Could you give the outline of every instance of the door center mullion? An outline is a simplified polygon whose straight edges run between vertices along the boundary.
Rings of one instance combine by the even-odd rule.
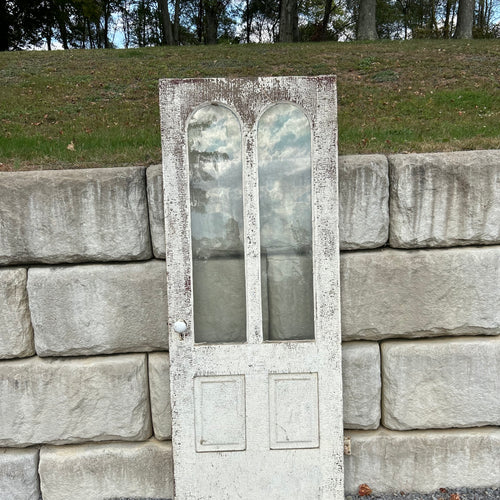
[[[259,196],[256,130],[255,124],[243,123],[243,196],[245,268],[247,325],[247,344],[258,344],[263,342],[262,314],[261,285],[260,231],[259,224]]]

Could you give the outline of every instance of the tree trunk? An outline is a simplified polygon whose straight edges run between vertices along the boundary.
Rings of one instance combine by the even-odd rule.
[[[432,38],[434,38],[436,35],[438,29],[437,25],[436,14],[436,8],[435,1],[431,0],[429,17],[427,25],[428,31],[428,36]]]
[[[216,44],[217,40],[218,24],[218,2],[214,1],[207,1],[205,7],[205,44]]]
[[[44,35],[47,47],[47,50],[50,51],[52,50],[52,28],[49,24],[44,30]]]
[[[9,19],[10,17],[7,8],[6,0],[0,0],[0,51],[9,51]]]
[[[55,16],[61,39],[64,51],[69,49],[68,42],[68,33],[66,23],[66,17],[63,11],[57,3],[56,6],[56,11]]]
[[[281,0],[280,11],[279,34],[279,42],[297,42],[299,37],[298,34],[298,9],[297,0]]]
[[[319,37],[320,40],[325,40],[326,38],[327,30],[329,22],[332,9],[332,0],[326,0],[325,2],[325,6],[324,15],[321,23]]]
[[[173,35],[174,43],[179,46],[180,40],[179,30],[180,22],[180,0],[175,0],[174,14]]]
[[[111,8],[110,3],[106,0],[103,11],[104,17],[104,25],[103,38],[104,38],[103,42],[104,48],[111,48],[111,45],[109,41],[109,35],[108,37],[109,29],[109,21],[111,14]]]
[[[375,40],[378,38],[376,30],[376,0],[360,0],[359,11],[359,16],[357,30],[357,40]]]
[[[196,29],[198,42],[200,43],[203,41],[204,23],[204,4],[203,0],[199,0],[198,7],[198,15],[196,19],[196,25],[197,23]]]
[[[445,19],[444,23],[443,32],[443,37],[447,39],[450,38],[450,25],[451,5],[451,0],[447,0],[446,3]]]
[[[459,39],[472,39],[472,31],[474,15],[474,0],[459,0],[459,4],[457,16],[457,23],[454,38]]]
[[[170,18],[168,7],[168,0],[158,0],[158,5],[161,16],[161,23],[163,39],[163,43],[166,45],[174,45],[174,39],[173,35],[172,24]]]
[[[245,20],[246,25],[245,29],[246,33],[246,44],[250,43],[250,39],[252,22],[252,17],[250,11],[250,0],[246,0],[246,4],[245,15],[246,19]]]

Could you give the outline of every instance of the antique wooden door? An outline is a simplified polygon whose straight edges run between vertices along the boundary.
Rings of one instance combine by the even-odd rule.
[[[339,295],[339,265],[337,195],[336,77],[269,77],[269,78],[161,80],[160,93],[166,233],[175,498],[181,500],[194,499],[303,500],[343,498],[343,440]]]

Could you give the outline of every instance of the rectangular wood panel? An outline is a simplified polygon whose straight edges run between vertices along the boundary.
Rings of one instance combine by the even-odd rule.
[[[319,446],[318,396],[317,373],[305,373],[303,374],[269,374],[270,444],[270,449],[308,448],[315,448]]]
[[[195,377],[194,382],[195,426],[195,447],[197,452],[224,451],[237,451],[246,449],[245,408],[245,378],[242,374],[234,376],[223,376]]]

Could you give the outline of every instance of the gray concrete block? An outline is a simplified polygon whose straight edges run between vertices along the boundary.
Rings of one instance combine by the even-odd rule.
[[[9,173],[0,173],[0,264],[102,261],[144,260],[151,257],[151,247],[148,223],[147,203],[144,167],[119,168],[57,171],[40,171]]]
[[[394,247],[408,248],[419,247],[443,247],[479,244],[500,244],[500,149],[491,151],[472,151],[447,153],[399,155],[390,156],[391,204],[390,245]]]
[[[33,267],[28,270],[28,291],[37,352],[40,356],[63,355],[87,355],[109,353],[163,350],[168,349],[167,320],[167,294],[165,262],[157,259],[142,263],[112,264],[94,264],[59,267]]]
[[[149,386],[153,427],[155,437],[160,440],[169,440],[172,436],[172,422],[170,392],[170,365],[168,353],[152,353],[148,355],[149,361]]]
[[[387,157],[381,155],[354,155],[339,157],[339,218],[340,250],[349,250],[380,247],[387,243],[389,232],[389,182]]]
[[[342,344],[343,399],[344,417],[344,429],[375,429],[379,427],[381,415],[381,382],[379,345],[375,342],[347,342]]]
[[[163,180],[162,164],[149,166],[146,171],[149,218],[150,230],[154,256],[157,258],[165,259],[166,253],[165,232],[164,209]]]
[[[498,399],[500,392],[500,337],[464,337],[411,341],[388,341],[382,343],[383,389],[383,426],[395,430],[443,428],[458,428],[491,425],[500,425],[500,405]]]
[[[0,359],[30,356],[34,354],[33,330],[31,325],[28,301],[28,297],[26,289],[27,271],[23,268],[5,268],[0,270]]]
[[[0,363],[0,446],[20,447],[40,443],[58,444],[110,440],[143,440],[151,437],[151,429],[146,360],[144,354],[105,357],[93,357],[74,359],[44,359],[36,357],[22,360],[11,360]]]
[[[142,499],[173,498],[173,465],[171,444],[152,440],[142,443],[115,443],[62,446],[42,446],[40,453],[40,482],[44,500],[99,500],[115,498],[131,498]]]
[[[500,247],[452,249],[404,251],[387,249],[381,251],[344,253],[341,257],[341,276],[342,334],[344,340],[367,339],[381,339],[391,337],[418,337],[447,335],[500,334]]]
[[[381,429],[374,431],[352,431],[347,434],[351,436],[352,455],[344,457],[345,477],[345,494],[357,494],[360,484],[368,484],[375,494],[384,493],[414,492],[429,493],[443,486],[449,489],[464,487],[477,488],[499,486],[500,454],[500,428],[484,428],[480,429],[413,431],[404,432]]]
[[[37,471],[38,467],[38,457],[39,453],[38,449],[29,448],[27,449],[9,449],[5,448],[0,450],[0,498],[7,500],[40,500],[39,480]]]

